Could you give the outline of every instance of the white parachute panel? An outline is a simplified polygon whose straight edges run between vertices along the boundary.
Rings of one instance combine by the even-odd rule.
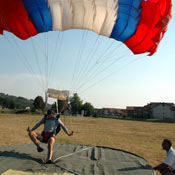
[[[49,7],[51,10],[51,14],[53,22],[53,30],[58,30],[77,29],[82,29],[91,30],[99,34],[109,37],[111,33],[117,17],[118,5],[118,0],[49,0],[48,3]]]
[[[116,22],[117,17],[118,5],[118,1],[114,0],[112,1],[107,1],[107,9],[106,9],[107,11],[106,18],[104,22],[101,30],[100,35],[110,36],[110,35],[112,32],[113,27],[109,27],[112,26],[114,26]]]

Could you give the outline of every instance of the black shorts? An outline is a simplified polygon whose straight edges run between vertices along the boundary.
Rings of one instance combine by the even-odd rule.
[[[47,143],[48,143],[48,141],[51,137],[55,137],[54,133],[52,132],[44,132],[44,130],[41,134],[43,137],[43,141],[40,142]]]

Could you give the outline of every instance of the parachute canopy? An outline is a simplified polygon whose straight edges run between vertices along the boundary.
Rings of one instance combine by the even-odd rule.
[[[167,29],[168,23],[172,16],[172,0],[100,0],[12,0],[0,0],[0,33],[2,34],[4,30],[14,33],[18,37],[22,39],[27,39],[39,33],[58,30],[62,31],[70,29],[82,29],[91,30],[101,35],[121,41],[126,44],[131,51],[136,54],[148,52],[152,55],[156,52],[158,45]]]

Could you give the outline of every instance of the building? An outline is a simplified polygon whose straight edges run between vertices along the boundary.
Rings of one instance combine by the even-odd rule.
[[[120,117],[120,116],[124,117],[126,116],[132,118],[148,118],[165,119],[175,119],[175,105],[174,103],[156,102],[152,102],[142,107],[134,106],[127,106],[126,109],[110,108],[108,108],[96,109],[97,116],[113,117],[114,116]]]
[[[127,115],[128,117],[141,118],[143,117],[143,107],[128,106],[126,108]]]
[[[148,115],[152,118],[161,119],[175,119],[175,107],[174,103],[169,103],[159,102],[155,103],[155,101],[153,104],[153,102],[145,106],[144,107],[144,115]]]
[[[96,111],[97,116],[98,116],[109,117],[107,116],[111,117],[115,117],[126,116],[127,115],[126,110],[126,109],[111,108],[103,108],[99,109],[95,109]]]

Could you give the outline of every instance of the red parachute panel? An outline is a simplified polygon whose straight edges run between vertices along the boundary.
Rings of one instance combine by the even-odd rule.
[[[149,0],[147,1],[143,0],[141,4],[142,8],[141,17],[136,33],[129,39],[124,43],[136,54],[147,52],[149,52],[149,56],[153,55],[156,51],[158,47],[159,43],[163,37],[165,32],[167,31],[168,25],[169,22],[172,17],[172,0]]]
[[[34,26],[30,20],[29,21],[28,15],[21,0],[0,0],[0,34],[2,34],[4,29],[5,30],[14,33],[16,36],[22,39],[26,39],[37,34],[37,32]]]

